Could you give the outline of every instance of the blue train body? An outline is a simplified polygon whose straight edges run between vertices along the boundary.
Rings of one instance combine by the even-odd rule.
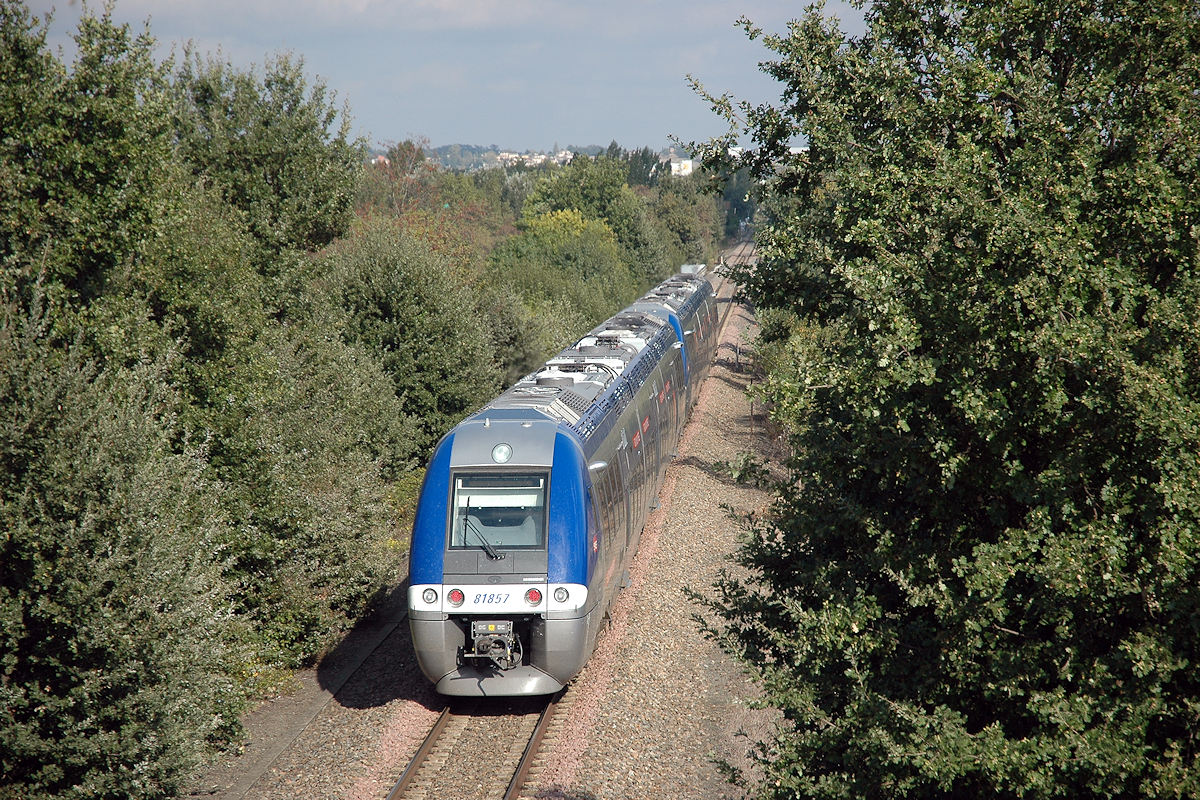
[[[548,694],[557,691],[579,672],[590,655],[613,598],[620,589],[673,450],[715,352],[718,317],[713,287],[700,271],[671,278],[546,363],[447,434],[433,453],[420,495],[412,537],[408,604],[412,638],[420,668],[442,694],[479,696]]]

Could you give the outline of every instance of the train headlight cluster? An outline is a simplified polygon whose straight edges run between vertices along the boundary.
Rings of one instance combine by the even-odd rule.
[[[564,587],[560,586],[555,588],[553,595],[555,601],[559,603],[565,603],[569,597],[569,591]]]
[[[432,604],[436,602],[438,598],[438,595],[436,590],[432,588],[425,588],[422,594],[423,601],[427,604]]]

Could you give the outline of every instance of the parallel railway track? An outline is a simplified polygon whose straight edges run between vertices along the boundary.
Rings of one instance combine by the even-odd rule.
[[[388,800],[416,800],[420,798],[446,797],[514,800],[519,796],[564,690],[549,698],[486,699],[447,705],[388,796]]]
[[[730,264],[744,265],[752,261],[755,257],[755,244],[749,241],[740,243],[725,254],[722,259],[723,263]]]

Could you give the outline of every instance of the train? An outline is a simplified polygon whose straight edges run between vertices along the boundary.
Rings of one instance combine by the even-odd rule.
[[[714,286],[704,265],[687,266],[574,343],[453,428],[435,447],[417,500],[411,542],[407,604],[412,643],[420,669],[441,695],[481,697],[554,694],[577,675],[593,652],[615,596],[628,581],[628,569],[679,438],[716,352],[720,317]]]

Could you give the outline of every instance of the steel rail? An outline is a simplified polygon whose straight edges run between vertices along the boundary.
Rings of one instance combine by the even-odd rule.
[[[414,779],[425,760],[433,748],[451,716],[451,705],[446,705],[435,723],[397,782],[387,796],[387,800],[398,800],[408,788]]]
[[[566,691],[565,687],[550,698],[540,715],[537,723],[523,752],[513,777],[509,784],[503,800],[517,800],[523,788],[534,758],[537,753],[559,702]]]

